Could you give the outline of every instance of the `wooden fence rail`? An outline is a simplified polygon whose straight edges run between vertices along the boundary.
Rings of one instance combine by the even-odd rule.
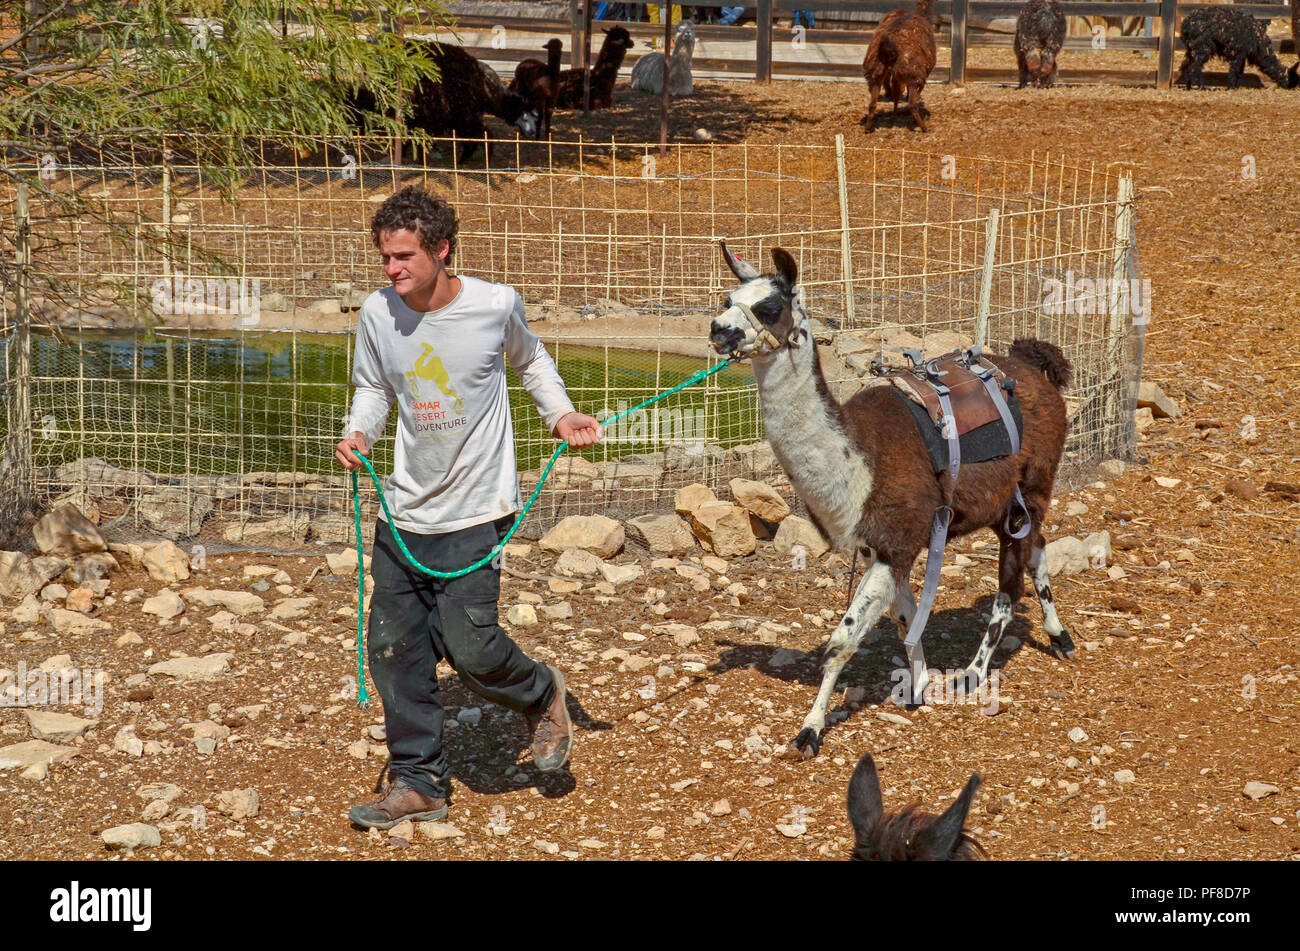
[[[849,11],[884,14],[907,5],[906,0],[753,0],[758,29],[707,25],[696,27],[699,41],[754,42],[754,59],[695,59],[696,68],[751,75],[759,82],[771,82],[774,73],[841,77],[859,75],[857,64],[833,63],[784,63],[773,58],[774,49],[799,37],[803,42],[857,45],[865,50],[873,32],[854,30],[781,29],[775,26],[776,19],[810,7],[823,12]],[[1077,80],[1170,86],[1174,50],[1182,46],[1177,30],[1181,18],[1194,10],[1218,5],[1161,0],[1145,2],[1097,2],[1093,0],[1062,0],[1067,16],[1108,17],[1142,17],[1159,26],[1154,35],[1106,37],[1106,50],[1148,50],[1157,52],[1154,75],[1148,70],[1069,70],[1069,78]],[[1017,16],[1023,0],[937,0],[933,7],[940,23],[939,38],[951,49],[951,68],[935,70],[933,79],[961,85],[967,81],[1016,82],[1016,69],[981,69],[968,67],[968,51],[973,48],[1011,48],[1012,34],[988,30],[992,19]],[[522,27],[522,18],[514,19],[508,28],[570,34],[570,63],[591,63],[591,27],[584,0],[570,0],[570,22],[534,21],[535,27]],[[1289,4],[1235,4],[1234,8],[1262,19],[1290,18]],[[619,22],[635,37],[650,39],[663,29],[657,24]],[[1095,48],[1091,37],[1067,37],[1066,50],[1087,50]],[[484,27],[497,24],[501,19],[460,17],[461,27]],[[515,60],[513,50],[476,50],[499,59]],[[712,8],[734,5],[726,0],[704,0],[690,6]],[[1295,41],[1288,39],[1279,44],[1282,54],[1296,53]],[[608,27],[614,21],[597,21]]]

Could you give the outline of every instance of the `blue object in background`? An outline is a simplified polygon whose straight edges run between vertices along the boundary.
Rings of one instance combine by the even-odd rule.
[[[741,17],[745,11],[745,7],[741,6],[725,6],[720,8],[721,12],[719,19],[719,23],[723,25],[734,25]]]
[[[810,29],[815,28],[814,15],[812,10],[797,10],[793,12],[792,25],[796,26],[800,25],[801,18],[806,21],[805,26]]]

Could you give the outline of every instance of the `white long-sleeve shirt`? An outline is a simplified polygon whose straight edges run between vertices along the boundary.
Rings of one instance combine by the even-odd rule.
[[[526,323],[522,298],[514,288],[461,276],[461,292],[444,308],[427,314],[410,309],[391,287],[374,292],[363,303],[358,324],[353,370],[354,397],[345,435],[360,431],[371,448],[382,435],[391,404],[398,402],[398,423],[393,472],[383,483],[395,526],[419,534],[446,533],[497,519],[522,508],[518,479],[503,352],[533,399],[550,433],[563,416],[574,410],[552,357]]]

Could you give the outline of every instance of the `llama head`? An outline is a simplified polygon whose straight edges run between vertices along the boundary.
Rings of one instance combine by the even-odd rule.
[[[621,60],[627,49],[632,49],[635,45],[626,28],[620,26],[604,29],[605,37],[601,49],[601,54],[607,50],[612,54],[617,54]]]
[[[688,65],[693,55],[696,39],[693,22],[687,19],[683,19],[678,26],[674,34],[671,55],[674,61],[680,63],[685,61]]]
[[[507,90],[502,96],[500,117],[511,123],[526,137],[535,137],[541,121],[539,110],[531,105],[520,93]]]
[[[786,346],[799,347],[811,339],[808,317],[803,304],[802,289],[797,285],[798,267],[792,256],[780,247],[771,250],[776,274],[762,275],[751,265],[737,257],[726,247],[725,242],[720,242],[723,258],[733,273],[742,283],[727,296],[725,310],[711,322],[710,341],[717,352],[732,359],[766,356]]]
[[[966,817],[980,783],[979,775],[972,775],[956,801],[939,817],[920,812],[914,804],[894,813],[884,812],[878,777],[873,759],[869,753],[861,757],[850,782],[847,805],[849,819],[855,833],[855,845],[851,855],[852,860],[915,861],[938,860],[970,860],[984,857],[983,848],[962,830]]]

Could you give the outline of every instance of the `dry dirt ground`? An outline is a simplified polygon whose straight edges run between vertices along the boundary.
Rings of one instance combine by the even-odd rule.
[[[368,794],[384,762],[381,743],[362,761],[347,752],[382,715],[340,697],[340,686],[355,669],[353,581],[316,575],[313,612],[278,628],[257,619],[255,634],[216,633],[194,606],[179,623],[159,624],[121,593],[158,587],[137,567],[113,576],[109,634],[60,637],[7,620],[0,642],[6,667],[68,653],[76,666],[111,674],[99,727],[41,783],[0,773],[0,857],[106,858],[100,830],[141,819],[146,783],[179,785],[176,809],[204,806],[202,822],[185,813],[140,860],[163,858],[843,858],[848,838],[844,807],[847,780],[861,752],[876,754],[888,805],[944,806],[972,772],[984,780],[969,826],[994,858],[1295,858],[1300,855],[1300,763],[1295,636],[1300,520],[1296,369],[1298,186],[1293,144],[1300,136],[1300,101],[1278,89],[1200,92],[1081,88],[1046,91],[934,87],[925,93],[934,118],[928,136],[884,122],[872,138],[881,146],[1015,159],[1032,148],[1134,169],[1142,267],[1154,288],[1145,373],[1181,404],[1181,417],[1156,423],[1138,447],[1139,465],[1056,500],[1048,536],[1110,530],[1125,578],[1111,581],[1100,570],[1054,581],[1057,602],[1081,649],[1071,663],[1046,655],[1038,606],[1026,603],[1008,631],[1021,643],[996,655],[1002,686],[996,716],[971,705],[935,705],[910,713],[887,704],[896,641],[890,628],[848,666],[832,706],[847,716],[829,729],[818,758],[800,763],[769,755],[796,734],[819,681],[819,649],[844,601],[847,570],[837,562],[795,571],[766,547],[727,566],[724,577],[749,589],[739,607],[714,584],[702,595],[674,571],[656,570],[609,593],[552,594],[544,581],[505,575],[501,615],[527,593],[573,605],[573,618],[513,632],[527,651],[567,670],[578,733],[571,776],[546,780],[532,769],[521,718],[480,703],[444,668],[443,699],[451,711],[483,706],[481,722],[447,731],[455,778],[451,820],[463,837],[401,844],[350,827],[345,810]],[[682,106],[674,131],[707,126],[722,140],[829,142],[837,131],[860,141],[865,90],[852,84],[781,83],[770,87],[709,83]],[[974,563],[945,579],[927,637],[931,665],[958,668],[969,659],[995,588],[992,535],[983,532],[954,547]],[[152,677],[150,699],[129,700],[126,679],[169,655],[232,652],[231,671],[208,683],[175,686]],[[322,559],[248,554],[210,558],[194,584],[241,589],[246,564],[282,567],[299,589]],[[623,95],[610,113],[563,125],[642,141],[655,136],[656,119]],[[262,798],[258,816],[237,822],[217,812],[220,792],[252,787]],[[232,729],[212,754],[201,757],[183,724],[211,719]],[[172,748],[136,759],[111,749],[122,725]],[[23,712],[0,708],[0,744],[28,738]],[[701,641],[682,649],[652,626],[673,621],[698,627]],[[543,575],[552,561],[536,549],[514,569]],[[1251,780],[1280,789],[1257,802],[1242,793]],[[645,602],[649,587],[664,589],[665,618]],[[767,644],[758,625],[769,620],[789,629]],[[844,686],[863,688],[861,703],[845,706]],[[803,824],[805,832],[790,838],[776,827]],[[1087,513],[1066,517],[1069,502],[1084,503]],[[235,711],[265,703],[256,720]],[[113,646],[128,631],[143,643]],[[630,549],[617,560],[651,562]]]

